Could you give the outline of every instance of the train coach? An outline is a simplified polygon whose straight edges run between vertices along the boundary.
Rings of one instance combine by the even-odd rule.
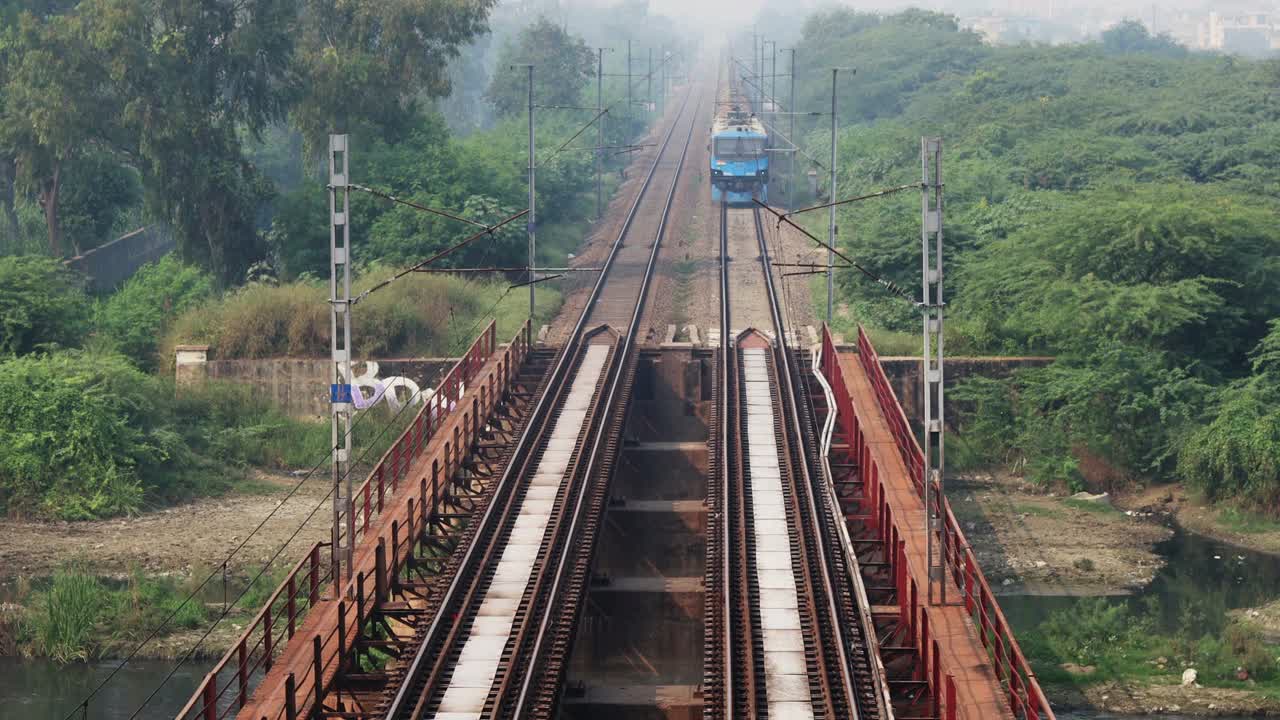
[[[768,203],[769,161],[767,151],[767,133],[759,119],[735,106],[726,113],[716,117],[712,130],[710,161],[713,201],[737,205],[751,204],[753,199]]]

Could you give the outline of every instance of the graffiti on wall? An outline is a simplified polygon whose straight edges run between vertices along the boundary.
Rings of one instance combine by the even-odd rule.
[[[372,407],[384,399],[392,412],[399,412],[405,404],[420,404],[430,399],[435,390],[422,391],[416,382],[411,379],[400,376],[395,376],[382,379],[378,379],[379,366],[376,361],[365,361],[363,372],[357,376],[348,366],[346,379],[351,384],[351,401],[357,409],[364,410]]]

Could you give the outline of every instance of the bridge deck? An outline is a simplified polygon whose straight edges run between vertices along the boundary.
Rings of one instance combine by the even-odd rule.
[[[842,351],[839,356],[841,373],[852,398],[858,421],[867,438],[867,449],[878,465],[885,488],[885,499],[893,510],[905,547],[910,573],[920,588],[928,587],[923,501],[911,479],[880,408],[870,380],[855,353]],[[930,631],[940,646],[943,666],[954,676],[958,703],[957,717],[968,720],[989,720],[1014,717],[1005,696],[1006,692],[1000,683],[968,612],[961,601],[961,591],[948,574],[946,591],[949,604],[929,606]]]

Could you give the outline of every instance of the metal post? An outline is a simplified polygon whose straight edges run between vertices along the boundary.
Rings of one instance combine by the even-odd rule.
[[[625,139],[629,143],[633,137],[633,113],[632,78],[632,41],[628,38],[627,45],[627,68],[626,72],[627,80],[627,111],[626,115],[627,123]]]
[[[776,88],[777,72],[776,74],[777,52],[777,40],[772,41],[772,57],[770,67],[770,78],[771,82],[770,87],[770,96],[773,101],[773,109],[777,113],[776,101],[777,97]],[[788,107],[787,110],[789,112],[793,111],[793,108]]]
[[[598,140],[595,155],[596,197],[596,217],[598,221],[602,216],[602,163],[604,140],[604,123],[602,99],[603,57],[604,48],[597,48],[598,57],[597,70],[597,134]]]
[[[921,149],[922,177],[922,309],[923,319],[922,348],[922,369],[924,420],[923,467],[922,481],[925,491],[925,502],[929,588],[929,603],[933,602],[933,585],[936,580],[940,585],[940,602],[946,604],[946,549],[942,515],[944,454],[943,331],[943,301],[942,226],[943,207],[940,157],[941,138],[922,138]],[[939,558],[935,564],[933,547],[935,532],[939,538]]]
[[[789,168],[786,190],[787,201],[790,208],[795,208],[795,203],[793,196],[797,149],[795,139],[795,48],[790,48],[790,75],[788,117],[788,138],[793,147],[789,157]]]
[[[667,92],[667,55],[665,50],[665,46],[660,46],[660,52],[661,92],[658,110],[660,116],[665,112],[665,99]]]
[[[331,558],[335,597],[339,596],[344,564],[349,575],[353,557],[354,517],[352,510],[352,480],[349,466],[352,441],[351,357],[350,248],[349,215],[349,166],[348,135],[336,134],[329,137],[330,235],[331,267],[329,288],[330,300],[332,380],[331,391],[331,430],[333,498],[333,524],[331,532]]]
[[[536,176],[534,106],[534,92],[533,81],[534,65],[527,65],[528,73],[528,196],[529,212],[527,225],[528,243],[529,291],[529,318],[534,318],[536,285],[534,276],[536,241],[536,196],[535,192]]]
[[[830,185],[828,203],[834,203],[836,196],[837,172],[837,97],[836,93],[837,85],[838,68],[832,68],[831,116],[830,171]],[[828,325],[832,324],[833,313],[834,291],[833,278],[834,252],[829,250],[827,256],[827,267],[826,274],[827,296],[826,320]],[[829,209],[829,246],[833,249],[836,245],[836,210],[833,204]]]
[[[651,46],[648,50],[648,65],[647,86],[646,109],[646,115],[649,111],[649,105],[654,102],[654,98],[652,90],[653,82],[653,55]]]

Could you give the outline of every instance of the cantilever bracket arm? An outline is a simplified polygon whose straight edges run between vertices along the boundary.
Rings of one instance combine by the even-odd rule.
[[[922,183],[912,183],[880,190],[864,195],[799,209],[780,215],[781,220],[791,216],[815,210],[823,209],[890,195],[899,192],[911,189],[921,189],[925,187]]]
[[[865,268],[857,262],[837,249],[819,239],[802,227],[790,220],[787,214],[781,213],[758,199],[753,198],[753,202],[778,218],[777,226],[779,227],[784,222],[799,231],[815,243],[843,260],[855,269],[893,294],[907,301],[915,307],[919,307],[920,303],[911,298],[904,290],[891,281],[883,278]],[[917,184],[910,187],[918,187]]]

